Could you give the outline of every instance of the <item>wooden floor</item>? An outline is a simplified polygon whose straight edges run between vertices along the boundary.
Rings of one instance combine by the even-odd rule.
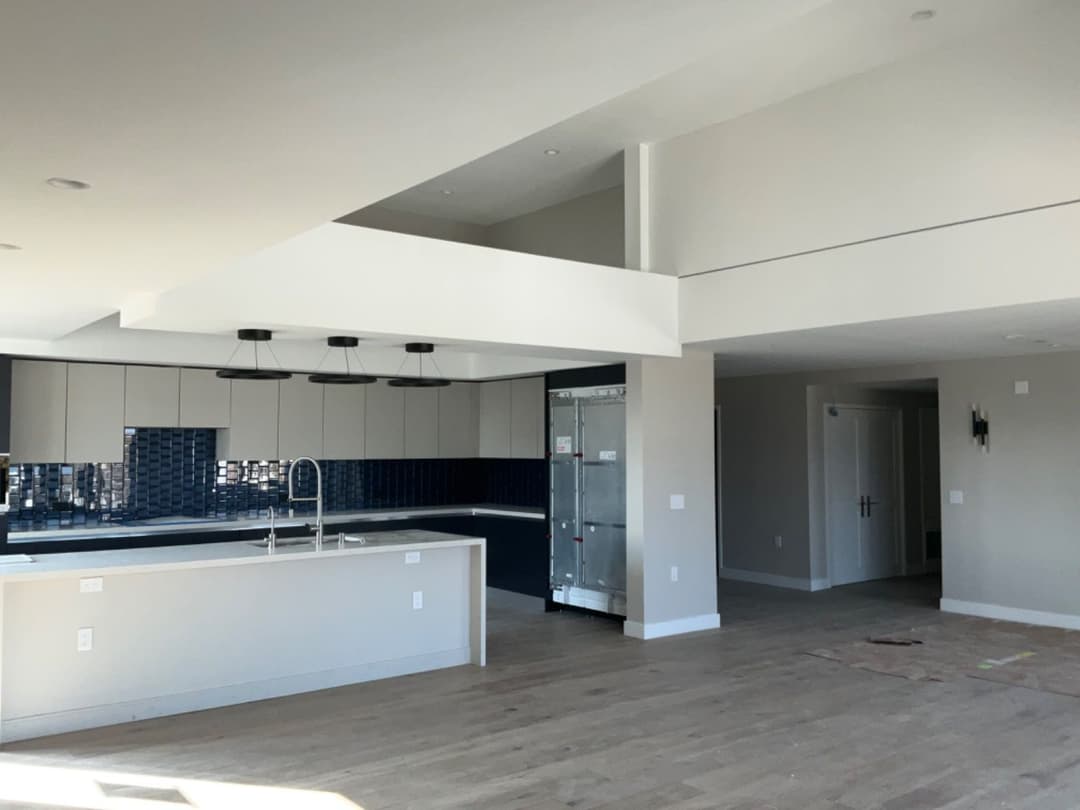
[[[459,808],[512,810],[729,808],[735,810],[842,808],[1063,808],[1080,808],[1080,699],[967,678],[947,683],[916,682],[854,669],[802,653],[808,649],[953,619],[938,613],[930,579],[865,584],[812,594],[722,582],[722,631],[644,642],[623,637],[617,623],[581,615],[532,613],[495,603],[491,611],[488,669],[469,667],[13,745],[0,754],[0,762],[300,788],[339,794],[365,810]],[[156,802],[145,807],[183,806]]]

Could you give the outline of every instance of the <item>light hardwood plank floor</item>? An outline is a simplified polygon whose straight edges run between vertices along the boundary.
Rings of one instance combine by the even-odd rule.
[[[340,794],[366,810],[469,808],[476,810],[560,810],[566,808],[782,810],[1057,808],[1080,808],[1080,700],[971,678],[945,683],[914,682],[855,669],[802,654],[809,649],[951,619],[936,610],[935,581],[920,579],[865,584],[811,594],[729,582],[721,583],[722,631],[644,642],[625,638],[616,622],[572,613],[545,614],[492,600],[488,669],[461,668],[11,745],[0,754],[0,761],[309,789]]]

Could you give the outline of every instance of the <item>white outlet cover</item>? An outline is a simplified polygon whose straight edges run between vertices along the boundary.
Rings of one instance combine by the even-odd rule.
[[[670,510],[681,510],[685,509],[685,496],[682,494],[672,494],[670,497]]]
[[[964,495],[963,491],[957,490],[949,490],[949,503],[953,505],[960,505],[964,503]]]
[[[77,652],[87,652],[93,650],[93,628],[79,628],[77,635]]]
[[[1029,381],[1025,380],[1019,380],[1014,382],[1014,393],[1017,395],[1028,395],[1030,391]]]
[[[103,577],[89,577],[80,579],[80,593],[95,593],[103,591]]]
[[[678,582],[679,573],[678,566],[671,566],[670,573],[670,577],[672,582]]]
[[[412,604],[414,610],[419,610],[423,608],[423,591],[415,591],[412,595]]]
[[[419,564],[421,561],[421,551],[407,551],[405,554],[405,564],[409,565],[414,564]]]

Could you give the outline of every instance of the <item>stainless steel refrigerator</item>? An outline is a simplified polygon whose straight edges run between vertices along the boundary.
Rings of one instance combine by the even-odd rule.
[[[552,601],[624,616],[626,612],[626,445],[625,385],[553,390],[549,392],[549,432]]]

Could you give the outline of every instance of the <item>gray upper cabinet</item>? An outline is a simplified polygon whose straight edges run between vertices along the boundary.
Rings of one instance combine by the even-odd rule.
[[[511,380],[510,425],[510,456],[514,458],[540,458],[544,456],[544,411],[545,385],[543,376]]]
[[[126,427],[178,427],[180,423],[180,369],[173,367],[161,367],[132,365],[126,367],[124,410],[124,422]]]
[[[66,461],[73,463],[94,462],[119,462],[123,460],[124,430],[125,367],[117,365],[68,363],[66,445]]]
[[[217,446],[218,459],[239,460],[275,460],[280,458],[278,450],[279,384],[275,381],[231,380],[229,429],[220,431]]]
[[[280,395],[278,437],[278,455],[284,459],[294,459],[300,456],[319,457],[323,450],[324,406],[324,385],[310,383],[306,375],[298,375],[280,382]]]
[[[483,457],[496,458],[505,458],[510,456],[511,412],[511,380],[484,382],[480,387],[479,455]]]
[[[179,380],[179,399],[180,403],[179,426],[186,428],[202,427],[209,428],[225,428],[230,426],[230,381],[218,378],[213,370],[203,369],[181,368]]]
[[[438,390],[438,456],[442,458],[469,458],[478,456],[479,404],[480,384],[456,382],[452,386]]]
[[[438,454],[438,438],[439,418],[438,413],[439,389],[431,388],[413,388],[405,390],[405,458],[435,458]]]
[[[59,463],[66,459],[67,364],[62,362],[14,360],[12,364],[11,409],[11,463]]]
[[[367,399],[365,413],[365,443],[366,457],[372,459],[390,459],[403,458],[405,450],[405,416],[404,389],[391,387],[385,381],[381,381],[365,386],[367,390]]]
[[[367,391],[372,385],[325,385],[324,390],[324,411],[323,448],[321,459],[365,459],[365,410]]]

